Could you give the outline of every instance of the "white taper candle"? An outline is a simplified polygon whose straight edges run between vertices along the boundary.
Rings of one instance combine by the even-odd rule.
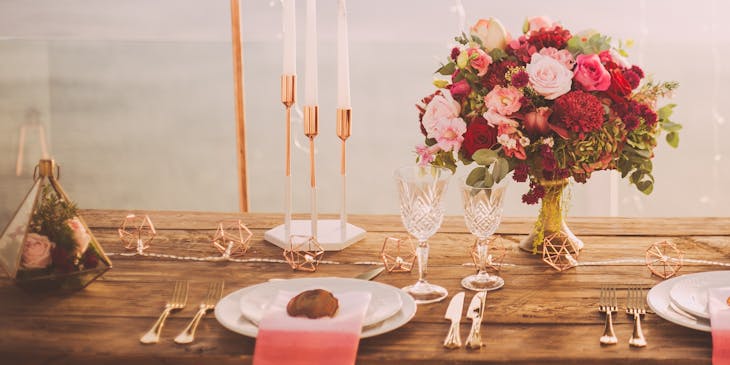
[[[351,108],[350,85],[350,79],[348,35],[348,30],[346,4],[345,0],[338,0],[337,25],[337,63],[338,87],[337,91],[338,95],[337,103],[337,107],[343,109]]]
[[[296,15],[295,0],[283,0],[282,7],[283,51],[283,75],[296,75]]]
[[[318,77],[317,70],[318,66],[317,51],[317,13],[316,0],[307,0],[306,15],[306,24],[305,45],[306,49],[305,54],[305,105],[309,105],[313,106],[318,104]]]

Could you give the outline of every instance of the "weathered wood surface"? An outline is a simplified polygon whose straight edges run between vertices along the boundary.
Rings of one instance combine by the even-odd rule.
[[[210,313],[201,323],[195,343],[177,346],[172,340],[192,316],[210,280],[226,280],[226,293],[273,278],[332,276],[351,277],[372,267],[357,262],[376,261],[385,236],[405,236],[397,216],[353,216],[351,221],[369,231],[365,239],[343,251],[327,253],[325,259],[341,263],[321,265],[316,273],[293,272],[285,263],[186,262],[155,258],[111,256],[115,267],[87,289],[67,296],[29,294],[18,289],[7,278],[0,281],[0,364],[82,364],[86,363],[155,364],[250,364],[255,340],[225,330]],[[616,316],[616,331],[620,341],[618,346],[602,347],[597,341],[603,329],[603,317],[597,312],[598,290],[602,284],[624,287],[632,283],[649,287],[661,281],[639,263],[604,266],[581,266],[562,273],[554,272],[536,257],[518,250],[515,244],[530,230],[531,219],[506,219],[499,232],[508,248],[507,264],[501,273],[507,283],[503,289],[489,294],[482,333],[487,346],[478,351],[446,350],[441,345],[449,324],[442,318],[448,302],[419,306],[415,319],[393,332],[361,341],[357,364],[442,364],[446,363],[595,364],[635,363],[710,364],[711,335],[681,327],[648,313],[643,324],[649,347],[641,349],[628,348],[632,320],[620,311]],[[687,258],[730,262],[730,218],[657,219],[575,218],[569,224],[588,245],[579,258],[581,262],[620,259],[642,259],[649,244],[666,238],[677,243]],[[149,213],[159,232],[150,252],[195,256],[216,255],[209,242],[220,219],[242,218],[254,234],[247,258],[282,258],[280,249],[263,241],[263,231],[280,222],[281,215],[154,211]],[[429,280],[445,286],[452,294],[461,291],[460,278],[472,272],[467,251],[472,241],[460,217],[449,217],[432,240]],[[159,345],[141,345],[138,339],[153,323],[171,292],[171,281],[184,278],[192,281],[188,307],[170,316]],[[87,210],[81,212],[108,253],[124,252],[116,231],[127,211]],[[415,281],[416,274],[383,274],[375,280],[400,287]],[[681,273],[724,269],[720,266],[685,265]],[[464,319],[461,330],[465,337],[470,324]]]

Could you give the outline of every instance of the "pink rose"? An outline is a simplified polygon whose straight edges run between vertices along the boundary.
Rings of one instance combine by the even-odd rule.
[[[549,29],[553,27],[556,23],[546,16],[536,16],[534,17],[529,17],[526,19],[525,26],[523,26],[523,30],[527,33],[545,28]]]
[[[88,247],[91,237],[87,232],[84,226],[81,222],[78,217],[75,217],[66,221],[67,224],[73,233],[73,238],[77,245],[76,254],[81,255],[85,252]]]
[[[565,66],[567,69],[572,70],[575,64],[575,60],[573,56],[569,51],[564,49],[562,50],[558,50],[552,47],[547,47],[540,50],[539,52],[541,55],[548,56],[556,60]]]
[[[449,120],[443,119],[438,122],[432,133],[427,137],[437,139],[437,146],[444,151],[457,151],[459,150],[464,139],[463,135],[466,131],[467,127],[465,122],[460,118],[455,118]]]
[[[531,56],[531,61],[526,66],[526,71],[530,78],[530,83],[535,91],[549,100],[553,100],[571,90],[573,73],[561,63],[550,57],[536,53]]]
[[[428,135],[435,127],[438,121],[443,119],[450,120],[459,116],[461,109],[460,104],[454,100],[449,90],[442,90],[442,93],[433,97],[426,107],[422,120],[423,127]]]
[[[518,111],[521,107],[520,99],[524,96],[521,92],[513,86],[505,87],[497,85],[485,96],[485,105],[490,110],[494,109],[498,113],[505,116],[510,115]]]
[[[25,239],[21,261],[21,266],[26,269],[43,269],[47,267],[52,263],[51,254],[52,249],[55,247],[55,243],[52,242],[45,236],[34,233],[29,233]]]
[[[490,109],[482,115],[486,121],[487,120],[488,124],[492,126],[499,126],[505,124],[505,125],[518,126],[518,121],[514,120],[500,114],[494,109]]]
[[[477,71],[477,76],[484,76],[487,72],[489,66],[492,62],[492,58],[488,54],[482,50],[478,48],[470,48],[468,51],[468,55],[471,57],[474,53],[478,56],[471,60],[470,63],[471,67]]]
[[[547,135],[550,130],[550,127],[548,123],[548,119],[553,111],[547,107],[539,107],[535,111],[525,114],[523,124],[527,132],[533,135]]]
[[[511,37],[499,20],[490,17],[488,20],[480,19],[475,25],[470,28],[470,35],[478,37],[481,41],[483,46],[486,50],[488,52],[496,48],[505,49],[506,45],[510,42]]]
[[[578,55],[575,72],[575,80],[587,91],[604,91],[608,89],[611,83],[611,78],[610,74],[601,63],[600,57],[596,54],[588,55]]]

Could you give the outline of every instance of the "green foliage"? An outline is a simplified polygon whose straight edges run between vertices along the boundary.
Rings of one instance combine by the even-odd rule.
[[[492,150],[487,148],[482,148],[484,149],[480,149],[473,153],[472,158],[477,164],[484,166],[488,166],[492,164],[499,157],[497,151]]]
[[[567,48],[573,55],[582,54],[597,54],[602,51],[610,49],[610,44],[611,38],[600,34],[601,33],[594,33],[588,37],[577,35],[568,40]]]
[[[507,53],[503,50],[500,48],[494,48],[488,53],[490,57],[491,57],[493,62],[498,62],[508,57]]]
[[[47,237],[61,247],[70,251],[76,246],[71,229],[67,224],[67,220],[71,219],[77,216],[77,209],[74,204],[61,199],[58,196],[48,183],[42,189],[34,212],[33,213],[29,227],[30,232],[41,234]]]
[[[441,66],[436,72],[442,75],[449,76],[453,74],[455,72],[456,68],[456,64],[454,62],[450,62],[446,64]]]
[[[662,130],[668,132],[666,136],[666,140],[669,145],[674,148],[677,148],[679,144],[679,136],[678,132],[682,129],[682,125],[671,121],[669,118],[673,113],[673,109],[677,104],[668,104],[657,110],[658,121],[661,126]]]

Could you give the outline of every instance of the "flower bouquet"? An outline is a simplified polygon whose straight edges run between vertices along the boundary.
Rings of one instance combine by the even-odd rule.
[[[50,160],[41,160],[40,174],[25,200],[21,205],[0,239],[0,263],[21,287],[33,289],[52,289],[73,290],[83,288],[111,267],[111,263],[79,215],[76,207],[68,198],[52,174],[54,163]]]
[[[594,171],[616,169],[644,194],[653,192],[652,159],[660,133],[666,132],[666,141],[673,147],[678,146],[680,125],[669,120],[675,104],[657,107],[658,98],[669,95],[679,85],[675,82],[655,82],[638,66],[628,62],[624,42],[612,43],[609,37],[593,31],[575,34],[545,17],[527,18],[521,36],[513,39],[497,19],[479,20],[469,32],[454,38],[459,44],[452,49],[447,61],[437,70],[436,91],[417,104],[421,132],[426,137],[425,144],[416,147],[418,163],[447,167],[455,171],[459,160],[465,165],[477,164],[466,179],[467,185],[488,187],[502,180],[512,171],[514,181],[529,182],[529,190],[521,197],[524,203],[535,204],[542,200],[542,207],[534,230],[521,247],[535,251],[548,235],[558,234],[569,240],[577,252],[583,243],[573,235],[564,223],[561,196],[569,178],[584,184]]]

